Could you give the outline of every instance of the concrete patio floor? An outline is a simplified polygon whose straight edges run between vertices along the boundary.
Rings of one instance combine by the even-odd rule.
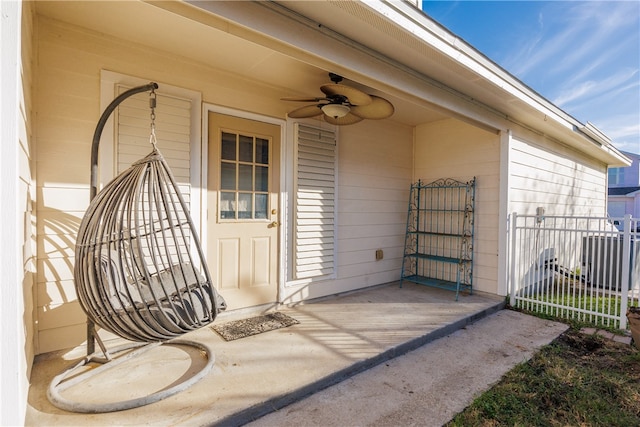
[[[401,289],[394,283],[290,307],[283,307],[279,310],[297,319],[301,323],[289,327],[227,342],[208,326],[183,337],[212,347],[215,355],[215,366],[201,381],[184,391],[153,404],[123,411],[98,414],[68,413],[52,405],[46,397],[47,388],[53,377],[84,356],[84,347],[38,356],[33,368],[26,421],[28,426],[167,425],[242,425],[379,364],[451,333],[503,308],[504,298],[477,292],[472,295],[462,294],[455,302],[455,293],[405,282]],[[119,365],[88,385],[77,386],[65,393],[69,398],[84,402],[102,402],[135,397],[140,394],[154,392],[190,376],[207,362],[201,353],[178,346],[161,346],[140,357]],[[220,323],[235,319],[233,313],[224,313],[215,322]],[[254,312],[244,317],[261,314]]]

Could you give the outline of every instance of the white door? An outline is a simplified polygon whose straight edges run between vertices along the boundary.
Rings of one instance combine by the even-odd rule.
[[[277,298],[278,283],[279,173],[280,127],[272,124],[210,112],[208,118],[208,240],[208,265],[218,290],[225,299],[230,310],[274,302]]]

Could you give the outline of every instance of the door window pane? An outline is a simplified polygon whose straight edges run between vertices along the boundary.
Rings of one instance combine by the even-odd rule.
[[[221,171],[221,190],[236,190],[236,164],[234,163],[223,162],[220,169]]]
[[[236,136],[237,135],[225,132],[222,132],[221,143],[221,158],[225,160],[236,160]]]
[[[242,162],[253,162],[253,156],[254,138],[250,136],[240,135],[239,138],[239,160]]]
[[[238,219],[248,219],[252,218],[252,213],[253,209],[252,202],[252,193],[238,193]]]
[[[260,166],[255,167],[256,172],[255,181],[256,179],[255,188],[256,191],[268,191],[268,167]]]
[[[269,195],[265,194],[255,193],[255,219],[266,219],[268,210],[268,196]]]
[[[239,182],[238,189],[242,191],[253,191],[253,166],[249,165],[239,164]]]
[[[222,192],[220,196],[220,219],[235,219],[235,192]]]
[[[269,140],[261,138],[256,138],[255,159],[255,163],[262,164],[269,164]]]

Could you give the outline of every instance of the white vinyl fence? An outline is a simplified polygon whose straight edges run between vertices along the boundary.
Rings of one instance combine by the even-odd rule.
[[[592,323],[596,325],[627,329],[626,311],[628,307],[640,305],[640,221],[628,215],[622,218],[567,217],[536,215],[519,215],[513,212],[510,216],[510,244],[509,275],[510,303],[513,307],[557,317]]]

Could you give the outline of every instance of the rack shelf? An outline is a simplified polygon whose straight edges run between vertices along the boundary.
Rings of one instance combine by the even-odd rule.
[[[408,233],[422,235],[444,236],[455,238],[457,238],[470,237],[470,233],[469,235],[465,235],[449,233],[436,232],[424,231],[408,231]]]
[[[444,256],[427,254],[419,253],[415,253],[406,255],[408,257],[412,257],[418,259],[437,261],[447,263],[453,263],[455,264],[463,262],[468,262],[472,260]]]
[[[466,183],[450,179],[442,179],[426,184],[421,181],[411,185],[404,253],[400,287],[405,279],[415,283],[456,291],[456,301],[460,291],[472,292],[473,246],[475,189],[476,181],[475,177]]]

